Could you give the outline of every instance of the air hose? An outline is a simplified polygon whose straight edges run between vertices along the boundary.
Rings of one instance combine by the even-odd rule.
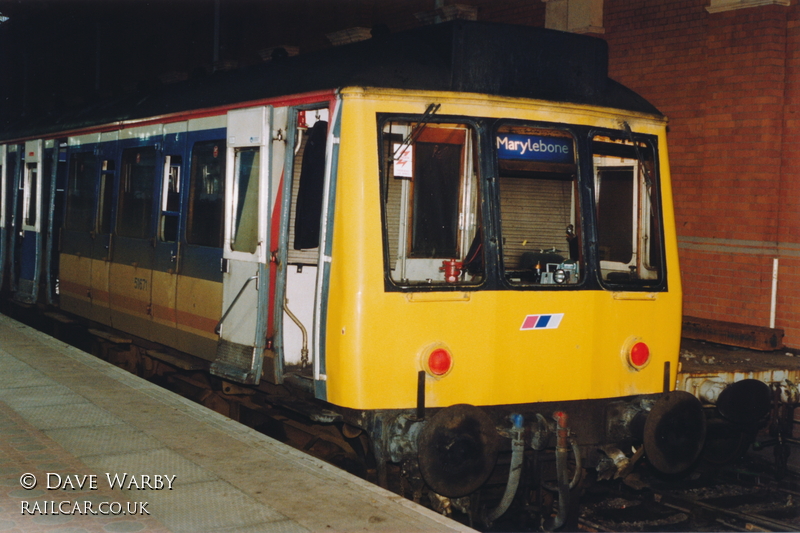
[[[511,431],[512,437],[512,454],[509,475],[505,491],[501,500],[497,507],[488,514],[485,519],[487,528],[498,518],[506,512],[512,502],[518,487],[521,473],[524,454],[524,430],[523,426],[524,422],[523,416],[519,414],[512,414],[510,417],[512,421],[513,427]]]

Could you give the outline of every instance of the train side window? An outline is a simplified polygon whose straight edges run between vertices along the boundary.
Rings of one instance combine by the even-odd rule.
[[[635,287],[650,287],[660,282],[663,276],[662,247],[660,216],[656,199],[654,151],[650,144],[637,141],[636,145],[631,141],[596,135],[593,140],[594,187],[598,233],[598,253],[602,279],[607,282],[623,284]]]
[[[113,199],[113,190],[115,163],[115,160],[103,160],[101,165],[97,229],[98,234],[109,234],[111,231],[112,215]]]
[[[585,270],[582,259],[580,210],[578,196],[575,140],[570,132],[561,130],[518,125],[504,125],[497,129],[494,139],[498,165],[501,229],[501,255],[504,278],[513,285],[526,286],[546,286],[573,285],[580,281]]]
[[[95,221],[94,212],[95,191],[97,170],[97,159],[94,154],[85,152],[74,153],[70,156],[68,186],[66,203],[65,226],[68,230],[90,233],[94,228]]]
[[[387,266],[391,280],[399,285],[417,286],[424,285],[477,284],[483,281],[483,251],[480,228],[481,224],[476,139],[476,131],[467,124],[437,124],[406,121],[393,121],[384,123],[380,147],[383,163],[384,216],[385,224]]]
[[[213,140],[195,143],[192,150],[189,192],[186,227],[186,239],[189,244],[221,248],[223,243],[224,209],[226,155],[225,140]]]
[[[234,194],[233,217],[234,223],[232,228],[231,243],[231,250],[248,253],[256,253],[258,241],[258,209],[260,162],[260,147],[249,147],[236,149],[235,156]]]
[[[147,146],[127,149],[123,151],[122,158],[121,181],[117,222],[117,233],[121,236],[135,238],[148,238],[150,233],[156,172],[156,148],[152,146]]]
[[[159,224],[159,237],[162,242],[175,242],[177,239],[178,225],[178,220],[180,208],[180,186],[182,162],[182,157],[174,155],[166,155],[164,165],[164,175],[161,199],[161,212]]]

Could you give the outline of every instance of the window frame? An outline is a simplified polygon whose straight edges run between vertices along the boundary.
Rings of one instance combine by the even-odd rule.
[[[154,235],[153,218],[156,205],[155,201],[157,197],[159,172],[159,148],[155,143],[122,148],[120,154],[119,187],[117,193],[117,210],[115,224],[115,234],[119,237],[142,240],[152,239]],[[133,227],[142,227],[142,232],[135,235],[121,232],[128,229],[127,225],[120,221],[130,218],[130,207],[126,207],[127,196],[135,192],[134,184],[138,184],[138,177],[134,177],[127,155],[138,152],[144,151],[151,152],[153,158],[152,173],[149,177],[149,195],[142,204],[142,219],[143,225]],[[129,187],[131,191],[126,191]]]
[[[652,181],[650,194],[642,184],[643,179],[641,165],[637,155],[628,159],[634,159],[634,180],[641,176],[634,186],[635,196],[631,212],[633,223],[632,233],[636,232],[635,245],[637,249],[635,255],[642,256],[644,264],[657,272],[656,279],[648,280],[626,281],[622,280],[614,281],[605,278],[598,247],[594,263],[599,284],[606,290],[630,292],[663,292],[668,290],[667,281],[667,267],[664,228],[664,217],[661,191],[660,158],[658,139],[657,135],[600,128],[593,128],[588,132],[587,139],[589,166],[592,205],[591,209],[598,246],[600,237],[599,198],[601,191],[597,189],[594,156],[596,152],[594,145],[597,137],[606,137],[626,142],[644,144],[648,153],[652,155],[652,168],[649,177]],[[650,240],[647,251],[642,251],[641,227],[648,227]],[[649,262],[652,252],[653,240],[657,240],[659,264],[654,266]],[[641,222],[643,209],[648,209],[650,213],[643,225]],[[632,144],[626,145],[629,149],[636,151]],[[654,220],[657,228],[651,228]],[[643,155],[642,160],[647,161],[647,157]],[[643,198],[648,205],[642,205]],[[623,168],[624,164],[615,166]],[[608,168],[616,168],[613,164]]]
[[[260,227],[260,215],[262,190],[262,167],[265,156],[263,146],[241,146],[233,148],[233,172],[231,177],[232,197],[229,232],[226,238],[229,243],[229,249],[234,254],[244,254],[251,257],[259,252],[261,236]],[[249,164],[249,169],[244,191],[241,190],[243,182],[242,165],[244,152],[255,154]],[[244,230],[249,230],[244,236],[249,239],[239,245],[238,241]]]
[[[395,252],[396,257],[392,257],[391,239],[397,239],[398,250],[400,245],[400,234],[405,234],[406,260],[422,259],[440,263],[449,258],[414,257],[411,251],[413,226],[413,195],[409,192],[401,192],[398,236],[390,236],[387,211],[389,175],[388,166],[393,164],[394,154],[388,154],[383,131],[391,124],[403,124],[405,128],[411,123],[421,123],[424,114],[392,113],[378,113],[376,119],[377,144],[381,201],[381,225],[383,242],[384,280],[386,290],[408,292],[472,291],[485,286],[488,277],[486,271],[487,257],[485,245],[481,248],[484,268],[479,280],[472,282],[468,280],[452,283],[440,279],[433,283],[415,280],[394,279],[393,266],[400,256],[399,251]],[[471,157],[470,170],[460,169],[459,188],[456,202],[457,208],[456,247],[459,258],[470,252],[470,243],[476,236],[471,237],[465,246],[462,227],[472,224],[478,232],[486,217],[487,206],[483,159],[484,148],[482,131],[484,127],[482,121],[476,117],[441,115],[428,115],[423,123],[427,126],[457,126],[465,131],[461,167],[466,158]],[[474,199],[465,198],[465,185],[474,182],[471,187]],[[400,143],[389,140],[389,150],[399,150],[394,146],[410,139],[401,139]],[[408,184],[411,180],[403,179],[402,189],[411,188]],[[473,204],[471,212],[464,212],[464,206],[469,203]],[[461,216],[471,216],[472,220],[461,222]],[[467,176],[469,172],[475,175],[474,181]]]
[[[29,162],[25,161],[24,172],[22,179],[22,200],[23,204],[22,221],[21,225],[23,230],[39,232],[40,217],[38,201],[39,192],[41,182],[40,169],[40,165],[38,161],[34,162]]]
[[[65,203],[64,226],[65,230],[83,233],[90,233],[96,230],[97,216],[96,210],[98,189],[99,164],[100,160],[93,148],[87,149],[69,150],[68,171]],[[73,216],[73,185],[78,174],[73,165],[74,161],[76,165],[84,163],[86,158],[94,159],[93,167],[90,175],[89,186],[85,190],[91,192],[91,201],[87,209],[82,209],[83,217],[79,214]],[[83,221],[82,225],[72,225],[76,216]],[[85,173],[80,175],[85,177]]]
[[[483,236],[483,278],[478,284],[447,284],[425,285],[407,284],[392,278],[392,267],[396,258],[392,254],[387,216],[388,180],[392,174],[387,169],[391,154],[387,155],[383,131],[389,122],[402,123],[420,122],[423,114],[393,113],[376,113],[376,149],[378,154],[381,225],[383,245],[384,290],[388,292],[463,292],[481,290],[546,291],[594,290],[636,292],[664,292],[668,290],[667,281],[668,276],[660,169],[660,138],[658,134],[632,132],[633,139],[646,144],[652,157],[652,191],[653,219],[646,222],[656,226],[659,277],[652,282],[636,283],[602,280],[598,248],[592,244],[598,237],[597,206],[594,181],[593,141],[597,135],[625,139],[629,134],[622,129],[613,129],[587,125],[508,118],[495,118],[468,116],[436,115],[429,119],[430,124],[461,124],[474,129],[475,170],[477,174],[478,207],[476,213],[480,213]],[[499,158],[495,146],[497,133],[502,125],[520,125],[535,128],[560,130],[571,135],[574,143],[576,176],[573,187],[575,197],[572,201],[576,217],[574,230],[579,238],[577,258],[580,263],[580,279],[578,283],[554,284],[512,284],[505,278],[502,261]]]
[[[186,193],[186,216],[185,229],[183,238],[188,245],[222,250],[225,240],[225,220],[227,156],[226,139],[222,136],[217,138],[198,140],[192,143],[190,151],[188,189]],[[218,224],[216,227],[218,243],[213,245],[207,242],[196,242],[195,238],[196,222],[196,210],[199,201],[195,195],[198,184],[205,177],[200,175],[203,166],[199,160],[200,154],[198,148],[211,147],[211,155],[217,148],[217,157],[222,159],[217,166],[219,171],[218,181],[219,185],[219,191],[215,193],[219,202]]]
[[[583,185],[585,181],[582,165],[586,134],[586,129],[574,124],[507,118],[496,119],[488,133],[491,146],[493,176],[495,183],[496,204],[493,210],[496,222],[498,276],[503,287],[510,290],[558,291],[583,289],[588,288],[591,274],[591,261],[586,250],[587,203]],[[568,137],[572,139],[573,163],[547,162],[543,161],[538,163],[542,168],[541,172],[564,173],[568,171],[574,172],[573,179],[563,181],[571,183],[570,220],[568,225],[572,225],[578,242],[578,258],[574,261],[578,264],[579,280],[575,283],[553,283],[513,281],[507,276],[504,254],[504,240],[507,234],[503,232],[501,197],[502,180],[497,142],[501,127],[524,128],[532,130],[548,130],[564,134],[563,139]],[[564,230],[565,240],[563,246],[568,247],[565,226]],[[541,255],[545,255],[549,251],[544,249]],[[542,271],[548,268],[543,264]]]
[[[170,243],[174,243],[180,241],[179,228],[179,223],[181,207],[181,181],[183,178],[183,158],[181,154],[176,154],[172,153],[164,156],[163,161],[162,185],[161,189],[157,230],[157,237],[159,242]],[[170,239],[166,238],[167,221],[171,221],[174,225],[174,238]],[[177,203],[177,206],[170,206],[170,200]],[[170,207],[175,207],[175,209],[170,209]]]
[[[21,202],[21,219],[18,224],[22,230],[39,233],[41,228],[42,215],[40,201],[42,196],[43,176],[43,166],[44,144],[43,139],[25,142],[25,152],[20,161],[22,173],[19,177],[18,197],[17,202]]]

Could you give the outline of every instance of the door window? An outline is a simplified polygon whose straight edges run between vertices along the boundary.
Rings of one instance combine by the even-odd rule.
[[[156,148],[152,146],[124,149],[122,156],[122,168],[119,201],[119,208],[117,218],[117,233],[122,236],[136,238],[147,238],[151,235],[150,228],[153,211],[153,205],[156,171]]]
[[[180,205],[180,188],[182,161],[182,157],[175,155],[166,155],[164,165],[164,175],[162,188],[161,205],[161,212],[159,226],[159,239],[163,242],[174,242],[177,240],[178,224]]]
[[[23,200],[24,204],[23,217],[23,225],[29,228],[35,228],[37,224],[38,214],[38,163],[27,163],[26,167],[23,191]]]
[[[94,229],[95,224],[94,209],[95,191],[97,171],[97,158],[92,152],[71,153],[69,171],[69,179],[66,204],[65,227],[70,230],[89,233]]]
[[[220,140],[195,142],[192,152],[186,228],[186,239],[189,244],[221,248],[223,243],[224,198],[225,180],[225,140]]]
[[[234,201],[233,226],[232,225],[231,246],[232,250],[249,253],[255,253],[258,245],[258,208],[260,164],[260,148],[256,147],[235,149]]]

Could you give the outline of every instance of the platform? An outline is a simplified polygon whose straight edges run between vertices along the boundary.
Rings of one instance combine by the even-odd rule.
[[[424,531],[473,531],[467,527],[296,450],[0,314],[0,531],[23,532],[171,532],[316,532],[355,531],[401,532]]]

